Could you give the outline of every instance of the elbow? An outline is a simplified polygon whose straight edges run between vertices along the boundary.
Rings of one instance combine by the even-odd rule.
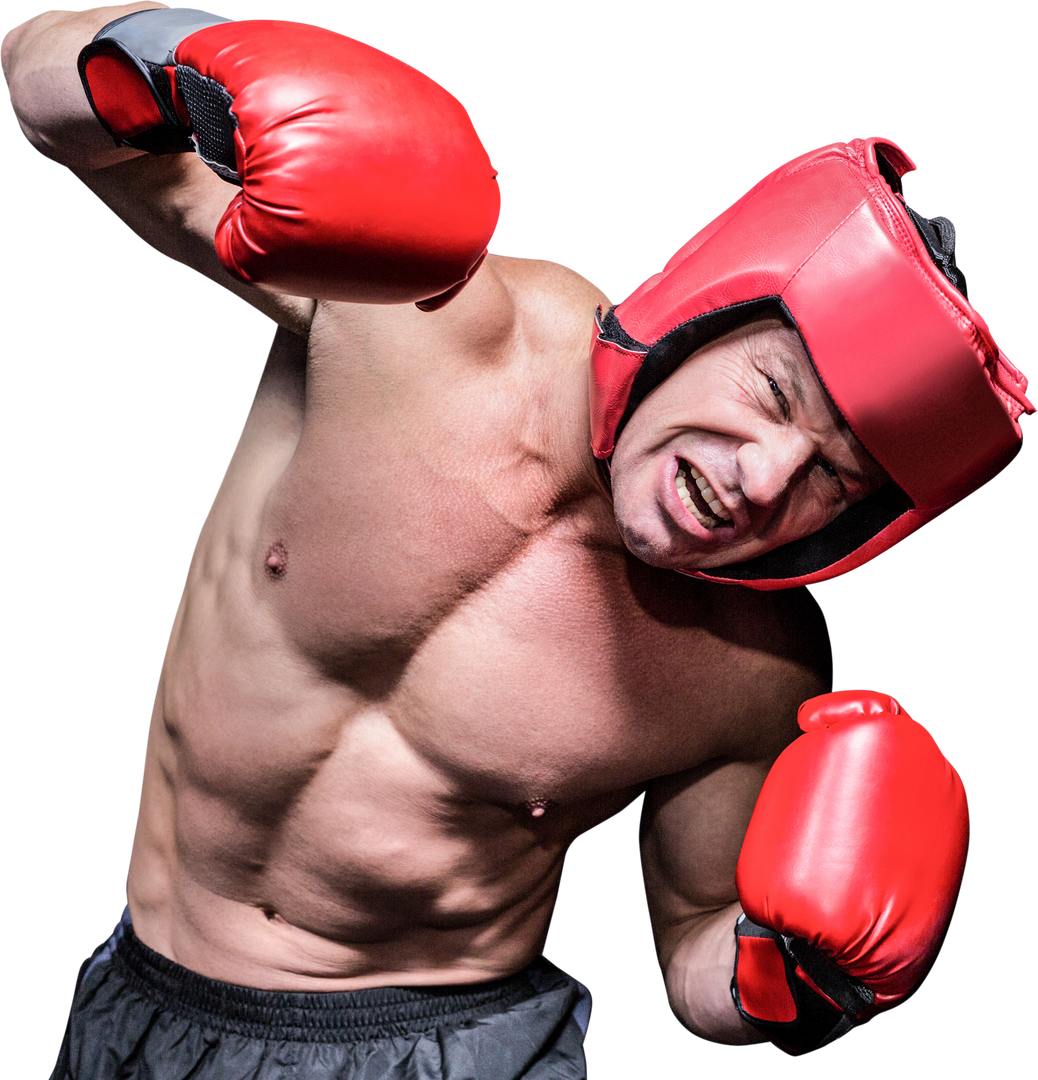
[[[11,101],[20,127],[31,144],[44,155],[73,168],[96,169],[136,155],[136,151],[117,149],[108,133],[98,124],[81,85],[77,62],[80,51],[105,23],[136,10],[165,6],[149,2],[79,12],[48,11],[16,27],[6,35],[2,48],[2,67],[10,89]]]
[[[664,961],[663,973],[669,1004],[676,1018],[693,1034],[710,1041],[730,1045],[742,1045],[764,1041],[763,1035],[741,1019],[730,990],[735,960],[734,924],[739,908],[737,901],[696,919],[677,946]]]
[[[13,28],[6,34],[0,47],[0,65],[8,85],[12,107],[22,132],[35,148],[48,156],[48,140],[44,125],[40,123],[38,96],[38,86],[34,93],[32,76],[35,66],[32,55],[38,51],[38,42],[41,34],[45,34],[62,13],[54,11],[43,13]]]

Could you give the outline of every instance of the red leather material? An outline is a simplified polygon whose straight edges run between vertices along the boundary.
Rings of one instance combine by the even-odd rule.
[[[925,729],[903,713],[882,710],[886,696],[860,691],[856,710],[853,692],[822,696],[801,707],[800,722],[807,732],[784,751],[766,778],[744,841],[737,868],[737,887],[744,910],[754,922],[813,944],[851,976],[876,991],[876,1008],[892,1007],[919,986],[936,957],[954,909],[968,848],[968,810],[962,782]]]
[[[216,249],[223,265],[237,277],[296,295],[355,302],[392,303],[421,300],[443,293],[466,278],[493,234],[500,206],[496,174],[462,106],[442,88],[412,68],[368,46],[320,28],[286,22],[256,21],[217,24],[190,35],[176,48],[176,60],[221,83],[234,99],[232,110],[238,121],[239,172],[244,186],[216,227]]]
[[[897,700],[888,695],[869,691],[851,690],[833,692],[804,701],[798,710],[797,722],[802,732],[822,730],[844,720],[878,716],[886,713],[897,716],[903,712]]]
[[[644,353],[628,350],[617,344],[599,339],[597,347],[593,348],[591,358],[590,396],[593,422],[596,411],[601,415],[615,417],[614,425],[618,423],[629,398],[633,381],[644,359]]]
[[[768,1022],[791,1023],[797,1018],[796,1004],[787,983],[783,956],[774,939],[762,937],[744,937],[739,940],[737,965],[735,973],[740,1003],[745,1011],[755,1018]]]
[[[905,258],[912,237],[894,235],[875,201],[864,202],[830,235],[824,258],[812,258],[792,279],[783,294],[830,396],[870,453],[918,505],[935,506],[954,502],[999,471],[1017,450],[1019,427],[992,390],[986,365],[995,363],[997,346],[982,339],[963,312],[964,302],[938,271],[922,273],[925,250],[909,251],[915,258]],[[854,277],[837,272],[856,260],[859,265]]]
[[[591,350],[591,445],[598,458],[611,455],[635,377],[648,351],[676,328],[721,309],[767,298],[779,300],[797,325],[821,381],[858,438],[910,498],[914,508],[862,540],[853,552],[833,554],[828,565],[794,577],[726,577],[724,568],[695,574],[713,580],[736,580],[756,588],[790,587],[835,576],[875,556],[987,481],[1013,458],[1020,444],[1019,414],[1034,410],[1025,397],[1026,380],[1001,354],[982,318],[934,264],[903,203],[880,173],[877,149],[899,175],[915,167],[901,150],[885,140],[871,139],[824,147],[782,166],[688,242],[663,268],[613,310],[633,346],[618,360],[616,343],[596,334]]]
[[[107,123],[113,137],[119,140],[131,138],[164,122],[161,113],[140,72],[130,59],[118,52],[96,54],[86,61],[85,67],[95,110]]]

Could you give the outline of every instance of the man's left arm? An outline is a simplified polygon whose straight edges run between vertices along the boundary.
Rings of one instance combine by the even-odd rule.
[[[955,907],[968,847],[968,812],[962,782],[929,733],[888,694],[856,690],[819,695],[802,702],[796,719],[803,734],[788,745],[764,776],[754,764],[729,763],[661,782],[646,801],[643,856],[650,909],[671,1003],[679,1018],[696,1033],[720,1042],[750,1042],[749,1026],[794,1056],[818,1049],[915,993],[936,958]],[[725,975],[730,972],[731,1003],[724,1000]]]
[[[741,912],[734,880],[740,847],[758,795],[773,759],[760,761],[719,761],[653,782],[646,793],[641,825],[641,855],[650,915],[659,959],[671,1007],[680,1021],[695,1034],[717,1042],[739,1044],[762,1042],[765,1037],[740,1017],[729,990],[735,961],[735,923]]]
[[[796,718],[800,702],[832,688],[832,654],[824,616],[805,588],[767,594],[737,594],[727,602],[739,619],[760,628],[753,655],[734,657],[733,662],[745,665],[744,706],[725,723],[726,753],[690,770],[659,778],[647,787],[641,823],[641,853],[648,904],[659,959],[671,1006],[679,1020],[694,1033],[713,1041],[732,1044],[758,1043],[766,1037],[739,1015],[730,990],[736,954],[735,924],[741,913],[736,883],[736,869],[743,840],[761,788],[775,760],[799,734]]]

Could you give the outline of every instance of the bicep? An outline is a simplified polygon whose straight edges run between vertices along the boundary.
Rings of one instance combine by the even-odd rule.
[[[745,674],[746,705],[728,721],[725,738],[730,752],[691,770],[658,779],[647,790],[642,823],[642,857],[649,907],[662,960],[673,942],[705,914],[737,901],[735,873],[742,842],[761,788],[769,770],[781,751],[800,734],[795,717],[801,702],[831,689],[831,655],[823,616],[806,590],[793,590],[768,606],[758,603],[754,611],[758,639],[753,662]]]
[[[726,1043],[758,1042],[761,1037],[736,1012],[729,989],[735,960],[734,928],[739,911],[735,881],[735,869],[742,840],[769,762],[726,761],[709,763],[700,768],[655,782],[647,793],[643,814],[642,853],[647,895],[660,964],[672,1010],[686,1027],[705,1038]]]
[[[760,1041],[761,1036],[739,1018],[728,992],[735,958],[734,926],[739,912],[736,870],[742,845],[760,791],[775,759],[799,733],[796,718],[800,703],[829,689],[830,667],[828,639],[820,612],[805,590],[794,590],[775,601],[756,600],[740,614],[755,628],[754,649],[744,658],[743,705],[725,719],[722,736],[727,752],[695,768],[652,781],[646,793],[641,832],[643,870],[654,937],[672,1008],[685,1025],[702,1036],[724,1042]]]
[[[157,156],[144,155],[100,169],[73,169],[77,176],[136,233],[158,251],[202,273],[263,312],[280,325],[296,333],[305,334],[316,306],[313,300],[266,291],[235,278],[220,263],[215,250],[214,237],[217,223],[237,190],[221,179],[193,154]]]
[[[647,792],[642,815],[641,852],[649,909],[661,962],[664,966],[682,939],[702,918],[736,901],[735,872],[742,841],[761,787],[771,764],[771,758],[760,761],[714,761],[692,770],[653,782]]]

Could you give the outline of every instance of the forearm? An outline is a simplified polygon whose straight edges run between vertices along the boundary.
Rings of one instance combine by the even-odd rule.
[[[29,141],[44,154],[67,166],[139,235],[159,251],[205,274],[294,332],[305,333],[314,310],[312,301],[263,291],[234,277],[220,264],[213,246],[214,230],[235,190],[192,154],[148,155],[137,149],[119,147],[94,115],[83,87],[78,68],[78,55],[104,25],[132,12],[166,7],[158,3],[147,2],[80,12],[47,12],[10,31],[3,43],[3,66],[17,118]]]
[[[672,940],[661,956],[665,981],[671,1008],[682,1023],[700,1037],[725,1044],[747,1044],[765,1041],[761,1033],[741,1019],[733,1001],[730,987],[735,963],[735,923],[742,910],[737,902],[716,911],[698,916],[679,931],[675,927]]]
[[[79,76],[77,60],[80,51],[105,24],[134,11],[166,6],[158,3],[145,2],[127,5],[97,8],[82,12],[49,11],[11,30],[4,39],[2,54],[3,71],[9,85],[12,103],[21,128],[33,146],[45,155],[63,164],[80,169],[99,169],[139,155],[140,151],[116,147],[112,138],[99,124],[90,107]]]

